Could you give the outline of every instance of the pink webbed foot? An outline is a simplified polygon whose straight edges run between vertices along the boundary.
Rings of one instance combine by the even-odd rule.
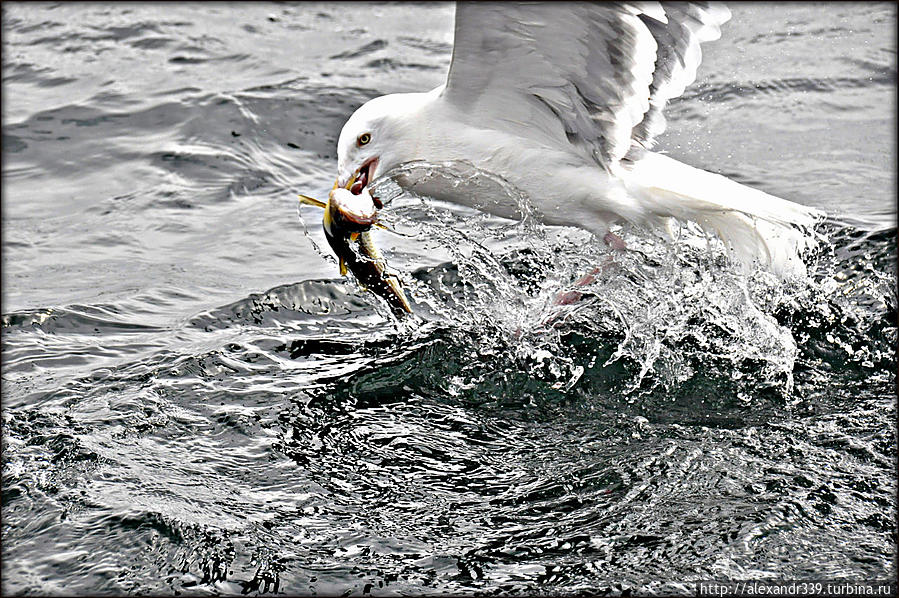
[[[583,297],[582,293],[576,290],[571,290],[560,293],[554,300],[553,305],[568,305],[577,302]],[[596,275],[600,273],[604,270],[605,266],[600,266],[592,270],[574,283],[574,287],[583,287],[592,283],[595,279]]]

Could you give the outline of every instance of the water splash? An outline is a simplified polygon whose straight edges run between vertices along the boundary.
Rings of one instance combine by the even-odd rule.
[[[876,276],[847,277],[838,246],[825,242],[817,253],[806,257],[813,267],[808,277],[785,282],[762,270],[746,273],[731,263],[725,245],[692,224],[683,224],[676,239],[626,226],[615,231],[627,242],[628,251],[613,251],[587,232],[541,226],[531,199],[510,183],[465,163],[435,164],[416,162],[395,170],[376,190],[391,207],[384,212],[391,226],[425,248],[421,253],[446,255],[443,264],[402,275],[424,319],[445,324],[462,354],[467,354],[447,377],[443,389],[451,395],[492,390],[526,391],[536,383],[552,391],[569,392],[584,379],[610,381],[598,372],[616,372],[605,389],[626,395],[629,401],[655,394],[672,396],[710,385],[748,405],[761,393],[789,403],[801,400],[802,393],[795,393],[797,367],[806,373],[833,356],[816,356],[812,345],[824,343],[859,366],[883,365],[887,347],[859,347],[857,328],[895,309],[895,294]],[[460,188],[498,187],[522,216],[518,221],[505,220],[438,202],[403,190],[392,179],[412,175],[425,180],[438,178]],[[808,327],[817,322],[838,327],[852,326],[842,334],[855,341],[840,341],[840,331],[827,329],[822,340]],[[557,305],[557,297],[570,290],[583,295],[572,305]],[[882,330],[883,339],[895,338],[895,323]],[[594,279],[584,286],[575,282],[592,271]]]

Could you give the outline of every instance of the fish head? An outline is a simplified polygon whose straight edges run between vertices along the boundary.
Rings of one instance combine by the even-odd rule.
[[[377,221],[378,208],[368,189],[364,188],[357,194],[348,189],[337,187],[330,192],[324,215],[323,224],[327,233],[336,237],[368,231]]]

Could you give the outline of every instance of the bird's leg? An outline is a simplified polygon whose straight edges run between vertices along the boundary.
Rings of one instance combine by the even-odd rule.
[[[575,289],[591,284],[595,280],[597,275],[601,273],[612,264],[612,259],[607,259],[604,263],[589,272],[574,282],[574,289],[568,291],[560,292],[555,298],[552,303],[552,307],[570,305],[575,303],[583,298],[583,293]],[[619,251],[627,248],[626,244],[623,239],[611,232],[607,232],[602,239],[612,250]],[[554,310],[541,322],[541,327],[548,327],[556,324],[559,318],[565,312],[562,310]],[[520,335],[520,330],[515,333],[516,337]]]
[[[595,268],[579,279],[573,284],[576,289],[590,284],[594,281],[596,276],[608,267],[612,260],[607,260],[605,263]],[[570,290],[559,294],[554,300],[553,305],[568,305],[579,301],[584,295],[576,290]],[[624,240],[617,235],[609,231],[603,237],[604,242],[613,250],[625,250],[627,246]]]
[[[615,250],[623,250],[628,248],[624,240],[617,235],[609,231],[604,235],[603,239],[606,244],[611,248]]]

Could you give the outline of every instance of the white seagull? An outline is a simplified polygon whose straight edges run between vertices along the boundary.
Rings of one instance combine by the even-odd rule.
[[[338,185],[356,193],[405,163],[468,164],[507,181],[526,194],[543,223],[584,228],[618,247],[622,243],[608,228],[621,220],[648,227],[671,225],[671,219],[696,222],[709,233],[718,235],[743,266],[761,265],[784,277],[806,272],[799,254],[813,243],[812,228],[823,213],[649,151],[665,126],[662,108],[694,81],[701,58],[700,43],[720,38],[720,26],[731,17],[728,8],[710,3],[654,2],[590,3],[457,3],[454,48],[446,83],[428,92],[393,94],[372,99],[359,108],[345,124],[338,139]],[[448,184],[446,178],[393,177],[401,186],[433,198],[481,208],[500,216],[514,218],[519,214],[507,195],[478,185]]]

